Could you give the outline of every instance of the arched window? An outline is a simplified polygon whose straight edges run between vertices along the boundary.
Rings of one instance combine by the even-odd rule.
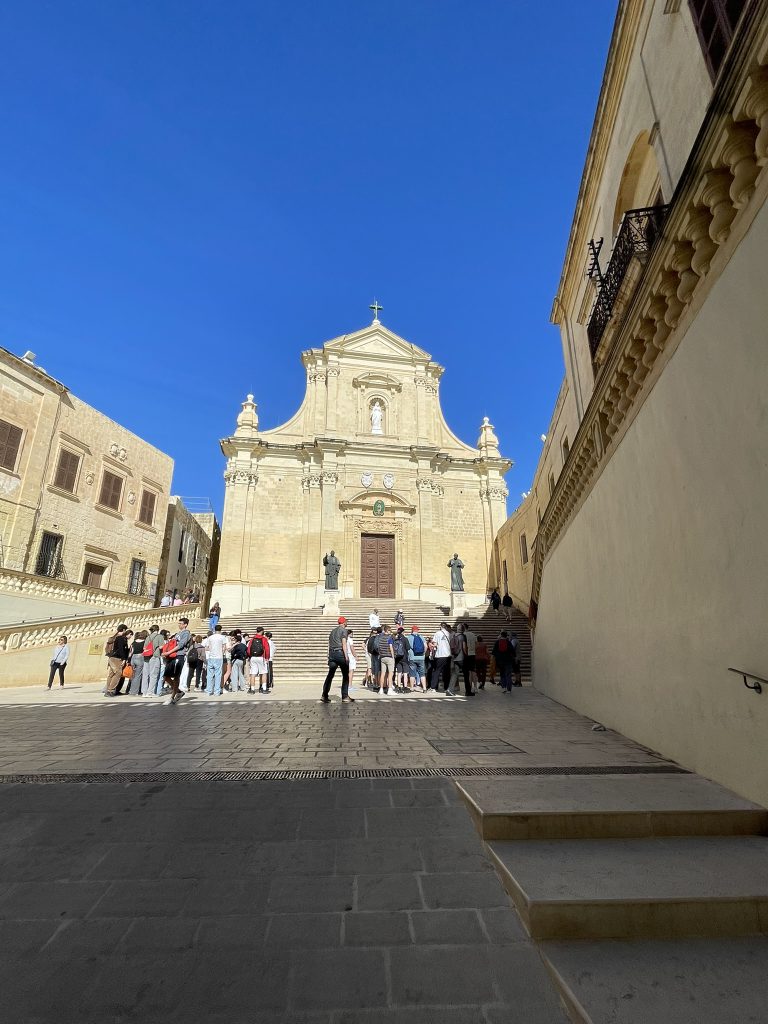
[[[637,137],[630,150],[624,168],[618,190],[612,225],[613,236],[615,237],[624,214],[629,210],[655,205],[659,194],[659,170],[655,153],[649,141],[649,132],[643,131]]]

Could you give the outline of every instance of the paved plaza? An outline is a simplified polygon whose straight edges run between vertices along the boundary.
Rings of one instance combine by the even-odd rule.
[[[664,767],[656,756],[572,713],[526,687],[505,698],[495,687],[472,700],[397,698],[324,706],[313,700],[230,702],[189,698],[177,707],[137,699],[69,701],[65,691],[49,702],[4,691],[0,720],[0,985],[5,1019],[16,1024],[202,1021],[257,1024],[564,1024],[568,1021],[538,952],[519,921],[450,778],[364,778],[196,782],[193,772],[261,769],[446,768],[571,766],[576,772],[606,766]],[[106,783],[10,781],[13,775],[106,773]],[[126,784],[120,773],[183,773],[170,783],[153,779]]]

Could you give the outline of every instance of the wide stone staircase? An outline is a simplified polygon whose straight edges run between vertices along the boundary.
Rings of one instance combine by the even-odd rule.
[[[276,654],[274,665],[276,681],[305,683],[322,678],[327,671],[328,635],[336,623],[335,617],[323,615],[321,608],[308,609],[268,608],[223,617],[221,623],[225,632],[237,628],[252,633],[258,625],[273,633]],[[406,628],[416,624],[423,636],[430,637],[439,627],[441,620],[450,621],[447,608],[420,601],[370,601],[351,599],[340,602],[341,612],[347,619],[356,641],[360,661],[364,661],[363,645],[369,634],[368,617],[374,606],[378,608],[381,621],[391,625],[398,607],[404,611]],[[494,613],[489,606],[483,605],[461,616],[461,620],[471,625],[472,629],[490,643],[496,639],[501,629],[511,628],[519,638],[523,679],[530,678],[531,640],[526,618],[514,609],[511,626],[502,615]]]
[[[768,1014],[768,811],[694,774],[536,777],[463,781],[457,785],[524,924],[539,949],[573,1021],[582,1024],[766,1024]]]

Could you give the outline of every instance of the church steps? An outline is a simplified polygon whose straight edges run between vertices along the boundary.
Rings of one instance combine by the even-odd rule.
[[[236,628],[252,633],[258,625],[273,633],[276,645],[275,675],[282,682],[303,682],[323,676],[327,670],[328,634],[335,624],[333,616],[323,616],[321,608],[306,609],[262,608],[222,617],[221,626],[227,632]],[[446,609],[428,602],[348,599],[341,601],[340,608],[352,629],[360,651],[369,634],[368,617],[374,606],[378,608],[381,622],[391,624],[398,609],[403,609],[407,628],[412,624],[418,625],[423,636],[431,636],[439,627],[441,620],[452,621]],[[460,618],[488,641],[494,640],[501,629],[509,625],[504,618],[485,606],[470,610]],[[520,643],[523,676],[529,679],[531,642],[525,618],[517,611],[511,627],[517,633]],[[358,664],[364,663],[364,656],[358,655]]]

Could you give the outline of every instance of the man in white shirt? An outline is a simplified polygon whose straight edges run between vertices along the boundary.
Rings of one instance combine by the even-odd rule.
[[[438,631],[434,634],[432,641],[435,646],[435,665],[430,680],[430,688],[439,691],[441,679],[444,684],[444,688],[448,690],[449,682],[448,674],[451,660],[450,637],[450,629],[447,623],[442,622]]]
[[[170,591],[166,591],[160,603],[160,607],[167,607],[171,606],[172,599]]]
[[[381,625],[380,619],[378,613],[378,609],[374,608],[374,610],[370,613],[369,618],[369,625],[370,629],[378,629]]]
[[[207,679],[206,694],[219,696],[222,692],[222,676],[224,656],[228,638],[222,634],[222,627],[217,623],[214,633],[204,639],[202,643],[206,653]]]

